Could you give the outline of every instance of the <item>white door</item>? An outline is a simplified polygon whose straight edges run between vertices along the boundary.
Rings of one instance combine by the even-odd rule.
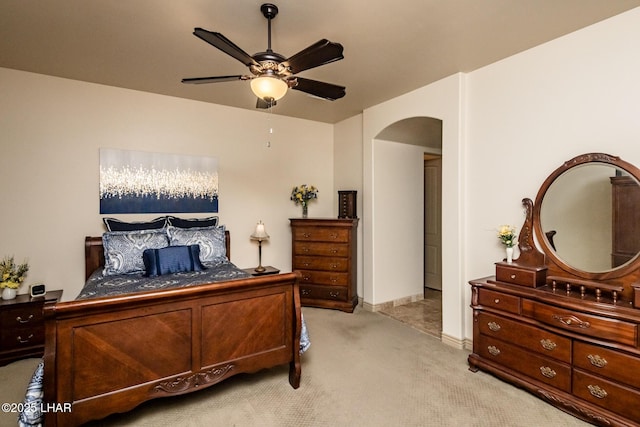
[[[424,210],[424,227],[425,233],[424,240],[425,244],[424,257],[424,287],[431,289],[442,290],[442,266],[441,245],[442,241],[441,232],[441,170],[442,164],[441,157],[435,156],[425,155],[424,172],[424,199],[425,203]]]

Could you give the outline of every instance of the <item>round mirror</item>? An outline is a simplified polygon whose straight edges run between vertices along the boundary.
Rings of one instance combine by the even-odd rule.
[[[594,278],[604,275],[608,277],[618,277],[634,267],[640,251],[640,176],[637,168],[621,160],[617,157],[599,153],[593,153],[577,157],[565,163],[547,178],[536,197],[533,219],[537,236],[544,252],[562,268],[581,277]]]

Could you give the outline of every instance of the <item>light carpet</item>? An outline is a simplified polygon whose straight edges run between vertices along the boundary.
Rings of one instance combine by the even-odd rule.
[[[296,391],[288,384],[288,367],[284,366],[249,375],[240,375],[207,389],[189,395],[159,399],[143,404],[129,413],[116,415],[90,425],[97,426],[279,426],[530,426],[583,426],[587,424],[547,404],[535,397],[482,372],[474,373],[468,370],[467,352],[443,344],[437,339],[387,316],[358,309],[353,314],[305,307],[303,311],[310,332],[311,348],[302,357],[302,379],[300,388]],[[37,363],[37,359],[28,359],[0,368],[0,399],[4,402],[20,401],[32,370]],[[15,426],[15,414],[2,414],[0,426]]]

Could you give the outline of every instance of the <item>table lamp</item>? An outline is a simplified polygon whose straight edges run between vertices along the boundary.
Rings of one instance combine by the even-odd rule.
[[[266,268],[262,266],[261,261],[261,249],[262,241],[269,239],[269,235],[266,233],[264,224],[260,221],[259,221],[253,234],[250,236],[251,240],[257,240],[259,245],[259,266],[254,269],[254,271],[259,272],[264,272]]]

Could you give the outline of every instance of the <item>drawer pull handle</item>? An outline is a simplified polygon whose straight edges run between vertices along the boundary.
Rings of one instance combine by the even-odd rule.
[[[553,378],[558,374],[552,368],[548,367],[540,367],[540,371],[542,375],[548,378]]]
[[[31,334],[25,339],[24,339],[20,336],[17,337],[17,341],[20,343],[27,343],[33,338],[33,334]]]
[[[516,275],[515,274],[511,274],[510,277],[512,280],[516,278]]]
[[[572,315],[567,316],[553,315],[552,318],[567,326],[579,328],[584,329],[590,328],[590,323],[586,321],[582,321],[582,320]]]
[[[338,250],[334,248],[333,250],[332,248],[330,252],[333,254],[335,254],[339,251]]]
[[[338,265],[336,264],[332,264],[331,267],[333,269],[337,269],[338,267]]]
[[[305,247],[301,250],[306,253],[310,252],[309,251],[309,248],[307,247]]]
[[[501,328],[501,327],[498,323],[494,322],[489,322],[488,325],[489,329],[492,331],[496,332],[500,330]]]
[[[494,356],[498,356],[501,352],[497,347],[493,346],[488,346],[487,348],[489,353]]]
[[[599,399],[603,399],[607,397],[608,393],[602,388],[596,385],[588,385],[587,387],[590,393],[590,394]]]
[[[330,236],[331,238],[336,239],[338,237],[337,233],[331,233]]]
[[[310,264],[311,263],[305,262],[304,261],[303,266],[308,267]]]
[[[31,320],[33,319],[33,314],[30,314],[28,318],[23,320],[21,316],[17,316],[16,319],[17,322],[22,323],[27,323]]]
[[[306,238],[310,238],[311,236],[311,234],[309,233],[303,233],[303,237]]]
[[[310,276],[303,276],[302,280],[303,278],[303,280],[308,282],[309,280],[310,282],[311,278]]]
[[[497,304],[501,303],[500,302],[500,300],[501,299],[498,298],[494,299],[494,303]]]
[[[302,295],[305,296],[310,295],[311,293],[311,291],[307,289],[302,289],[301,292]]]
[[[330,279],[332,283],[337,283],[337,278],[333,277]]]
[[[603,368],[608,364],[607,360],[602,357],[598,355],[593,355],[589,354],[587,357],[592,365],[599,368]]]
[[[329,294],[332,298],[338,298],[340,294],[339,292],[330,291]]]
[[[549,339],[544,339],[540,340],[540,343],[543,348],[550,351],[554,350],[557,346],[557,344],[551,340]]]

